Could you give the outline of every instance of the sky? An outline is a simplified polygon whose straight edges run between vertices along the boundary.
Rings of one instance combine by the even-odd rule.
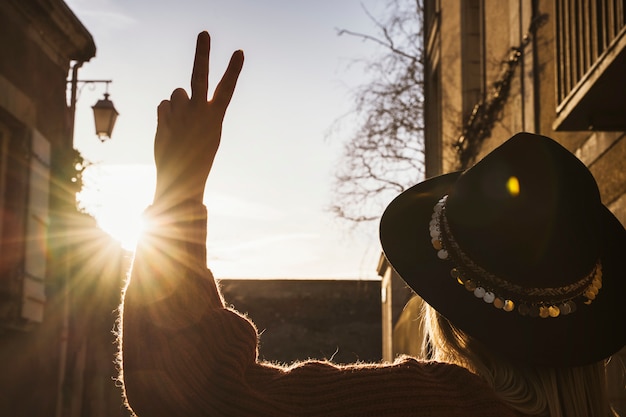
[[[130,248],[140,228],[140,213],[150,204],[154,188],[153,138],[156,126],[156,106],[177,87],[188,89],[197,32],[208,30],[212,38],[210,89],[222,74],[233,50],[244,49],[245,64],[224,123],[221,145],[206,188],[205,201],[209,212],[207,249],[209,266],[217,278],[288,278],[375,279],[380,252],[376,224],[355,228],[330,214],[334,169],[341,162],[342,136],[348,137],[352,127],[344,116],[353,109],[354,89],[367,81],[367,75],[357,60],[375,58],[376,46],[355,37],[337,35],[337,29],[373,34],[376,27],[365,10],[377,17],[383,12],[384,2],[372,0],[181,0],[174,2],[139,0],[65,0],[94,38],[97,56],[80,68],[78,80],[112,80],[107,91],[120,114],[111,139],[102,144],[95,136],[91,106],[106,93],[105,83],[85,84],[81,89],[77,104],[74,145],[91,164],[85,174],[85,188],[80,197],[82,206],[95,217],[102,228]],[[338,134],[329,135],[338,119],[345,120]]]

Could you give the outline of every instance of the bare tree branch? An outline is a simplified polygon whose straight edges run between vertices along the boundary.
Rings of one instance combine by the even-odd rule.
[[[335,174],[334,200],[330,210],[339,218],[357,223],[371,221],[379,218],[385,205],[397,194],[423,178],[424,166],[423,112],[424,108],[423,85],[423,37],[422,12],[423,0],[389,0],[387,7],[388,15],[379,21],[364,9],[377,28],[377,34],[364,34],[344,29],[338,31],[339,35],[353,36],[382,47],[383,51],[380,55],[362,62],[365,71],[373,75],[371,81],[359,87],[354,94],[355,103],[353,115],[356,121],[354,129],[345,141],[343,156]]]

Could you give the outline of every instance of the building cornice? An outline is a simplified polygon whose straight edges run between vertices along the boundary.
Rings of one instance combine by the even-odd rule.
[[[56,62],[66,65],[71,60],[86,62],[96,55],[96,47],[92,36],[63,0],[6,0],[2,8],[13,9],[13,14],[23,26],[27,35],[42,46],[43,50]]]

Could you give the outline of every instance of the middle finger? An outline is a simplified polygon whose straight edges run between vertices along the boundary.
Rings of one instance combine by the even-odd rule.
[[[208,86],[210,42],[210,35],[205,31],[199,34],[197,40],[195,55],[191,80],[191,99],[195,102],[207,102]]]

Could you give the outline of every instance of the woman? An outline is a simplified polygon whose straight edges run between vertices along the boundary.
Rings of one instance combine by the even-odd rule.
[[[599,201],[597,186],[583,165],[550,139],[527,134],[517,135],[470,170],[431,179],[408,190],[391,203],[381,220],[381,239],[386,256],[399,273],[433,308],[427,314],[430,331],[430,352],[436,360],[399,359],[395,364],[339,366],[314,360],[283,368],[257,361],[258,334],[252,322],[226,306],[211,273],[206,267],[206,210],[202,203],[205,185],[220,141],[222,122],[243,65],[243,53],[236,50],[211,100],[207,102],[210,37],[205,31],[198,36],[191,83],[191,98],[180,88],[159,105],[155,150],[157,185],[153,204],[146,212],[150,227],[137,249],[131,277],[123,297],[120,359],[125,394],[129,405],[139,417],[172,416],[435,416],[610,415],[603,380],[604,360],[625,345],[624,274],[616,265],[626,239],[625,230]],[[575,411],[564,404],[580,396]],[[603,330],[609,318],[614,331]],[[575,385],[561,378],[577,377]],[[581,391],[568,392],[571,384]]]

